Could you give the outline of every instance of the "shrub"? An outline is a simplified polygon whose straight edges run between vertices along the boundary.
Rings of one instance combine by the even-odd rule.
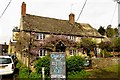
[[[28,78],[28,68],[26,66],[22,65],[19,69],[19,78]]]
[[[31,72],[30,74],[30,78],[33,78],[31,79],[36,78],[41,78],[41,74],[37,74],[36,72]]]
[[[77,72],[80,72],[83,68],[84,63],[84,59],[82,57],[78,56],[72,56],[66,59],[66,66],[67,64],[66,69],[67,75],[74,74]]]
[[[67,57],[66,60],[66,76],[67,76],[71,74],[76,74],[76,73],[81,71],[83,69],[84,59],[82,57],[78,56],[70,56],[72,57]],[[37,74],[42,74],[42,67],[45,67],[45,75],[47,79],[49,75],[50,77],[50,56],[46,56],[37,60],[35,66]]]
[[[20,68],[22,64],[19,60],[17,64],[16,63],[16,68],[20,69]]]
[[[83,70],[84,59],[82,57],[78,56],[74,55],[76,56],[67,57],[66,60],[66,76],[70,75],[74,75],[81,71],[82,70]],[[35,66],[36,72],[30,72],[29,77],[30,78],[41,78],[42,71],[42,67],[45,67],[45,78],[49,78],[50,74],[50,56],[46,56],[42,58],[39,58],[36,62]],[[18,62],[16,66],[19,70],[19,74],[18,78],[28,78],[28,68],[20,62]]]
[[[106,50],[111,52],[112,50],[112,42],[111,41],[107,41],[105,42],[101,42],[99,45],[99,46],[102,50],[106,49]]]
[[[84,71],[86,70],[81,70],[81,71],[73,75],[74,74],[68,75],[68,79],[72,80],[76,79],[75,80],[77,79],[82,80],[87,80],[84,78],[89,78],[87,77],[91,76],[90,72]]]
[[[38,74],[42,74],[42,67],[45,67],[45,75],[48,76],[50,75],[50,57],[49,56],[45,56],[45,57],[38,59],[38,60],[35,65],[36,71]]]
[[[103,50],[101,50],[101,56],[104,57],[112,57],[112,56],[111,52],[109,52],[105,49]]]
[[[18,62],[16,65],[16,67],[19,71],[18,70],[19,73],[18,78],[26,78],[27,80],[28,76],[28,70],[30,73],[29,74],[29,78],[41,78],[41,74],[37,74],[36,72],[30,72],[26,66],[19,61]]]

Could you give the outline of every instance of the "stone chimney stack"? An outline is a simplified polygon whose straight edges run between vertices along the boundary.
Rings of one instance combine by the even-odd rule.
[[[27,3],[23,2],[21,8],[21,15],[24,16],[26,15],[26,4]]]
[[[69,22],[72,24],[74,24],[75,20],[75,16],[72,12],[69,16]]]

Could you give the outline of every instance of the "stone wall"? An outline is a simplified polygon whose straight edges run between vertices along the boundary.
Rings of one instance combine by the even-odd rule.
[[[120,65],[120,58],[94,58],[96,59],[92,59],[92,68],[105,68],[103,67],[114,65],[119,63]]]

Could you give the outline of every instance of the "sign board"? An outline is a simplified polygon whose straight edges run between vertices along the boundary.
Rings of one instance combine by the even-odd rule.
[[[63,52],[52,52],[50,55],[51,60],[50,63],[50,70],[51,78],[66,78],[66,62],[65,53]]]

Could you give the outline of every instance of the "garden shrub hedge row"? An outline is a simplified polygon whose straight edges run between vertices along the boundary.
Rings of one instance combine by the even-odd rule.
[[[78,56],[74,55],[76,56],[67,57],[66,60],[66,76],[73,74],[77,73],[75,72],[80,72],[83,68],[84,63],[84,59],[82,57]],[[45,74],[46,76],[50,76],[50,57],[49,56],[45,56],[45,57],[38,59],[35,66],[36,70],[37,73],[40,74],[42,73],[42,67],[45,67]]]
[[[36,72],[30,72],[29,74],[29,78],[42,78],[42,74],[41,76],[42,72],[42,67],[45,67],[45,76],[46,78],[50,78],[50,56],[46,56],[42,58],[39,58],[36,62],[35,66]],[[71,75],[73,75],[83,70],[84,59],[82,57],[78,56],[70,56],[72,57],[67,57],[66,60],[66,76]],[[28,68],[20,62],[18,62],[16,66],[16,68],[20,69],[19,70],[19,74],[18,78],[28,78]]]
[[[27,70],[29,69],[19,61],[18,62],[16,66],[16,69],[20,70],[18,71],[19,73],[18,72],[18,77],[16,78],[24,79],[28,79],[28,75],[29,74],[29,79],[30,78],[41,78],[41,74],[37,74],[36,72],[32,72],[31,71]],[[29,71],[29,72],[31,73],[28,73],[28,71]]]

